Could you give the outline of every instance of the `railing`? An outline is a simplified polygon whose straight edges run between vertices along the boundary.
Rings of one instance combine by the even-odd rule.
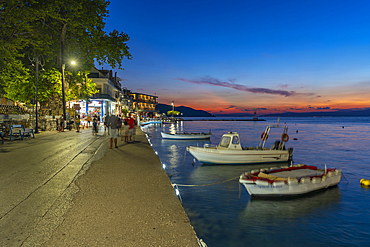
[[[214,144],[204,144],[204,146],[202,147],[207,148],[216,148],[216,150],[218,146]]]

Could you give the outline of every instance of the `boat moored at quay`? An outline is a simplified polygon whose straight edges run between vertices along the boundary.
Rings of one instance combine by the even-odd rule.
[[[181,132],[171,133],[161,132],[161,135],[163,139],[183,140],[195,140],[208,139],[212,136],[211,131],[207,132],[209,133],[199,132]]]
[[[232,165],[241,164],[266,163],[279,162],[288,162],[292,157],[293,148],[286,149],[285,144],[289,139],[287,132],[288,128],[286,125],[281,125],[268,125],[265,130],[261,135],[261,141],[258,147],[242,147],[238,132],[229,132],[223,135],[220,142],[217,146],[206,144],[202,147],[194,146],[189,146],[185,149],[189,152],[199,161],[206,164],[228,164]],[[272,148],[266,148],[265,143],[272,128],[283,128],[283,133],[281,137],[281,141],[276,141]]]
[[[246,189],[251,196],[268,197],[277,197],[298,196],[329,188],[329,187],[336,186],[340,181],[342,173],[342,169],[331,168],[319,169],[315,166],[310,166],[301,164],[288,167],[272,168],[267,168],[258,170],[254,170],[245,173],[240,176],[239,182],[244,185]]]

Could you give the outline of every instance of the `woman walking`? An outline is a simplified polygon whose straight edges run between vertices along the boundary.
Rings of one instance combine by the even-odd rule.
[[[79,132],[80,128],[80,118],[78,114],[76,117],[75,123],[76,125],[77,132]]]

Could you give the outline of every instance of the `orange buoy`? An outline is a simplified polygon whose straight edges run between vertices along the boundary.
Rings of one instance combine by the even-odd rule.
[[[261,139],[266,141],[268,138],[268,134],[264,132],[261,134]]]
[[[283,133],[281,137],[281,139],[283,142],[287,142],[289,139],[289,138],[288,134],[284,133]]]

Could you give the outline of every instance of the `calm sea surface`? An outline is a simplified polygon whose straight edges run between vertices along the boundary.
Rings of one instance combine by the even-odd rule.
[[[162,126],[149,126],[142,129],[149,134],[150,141],[162,162],[172,183],[178,186],[183,205],[199,238],[203,239],[209,247],[230,246],[368,246],[370,242],[370,190],[359,183],[361,178],[370,179],[370,117],[362,118],[281,118],[279,123],[288,125],[290,139],[286,145],[293,148],[293,164],[303,163],[324,168],[325,164],[329,167],[343,169],[342,179],[338,186],[309,196],[286,200],[271,200],[251,199],[244,187],[239,187],[238,177],[244,172],[252,169],[285,165],[284,163],[263,165],[220,165],[214,166],[204,165],[197,161],[193,163],[194,158],[185,150],[188,145],[198,145],[202,146],[206,143],[218,144],[223,134],[230,131],[239,132],[242,146],[258,146],[260,137],[268,124],[277,123],[277,118],[266,118],[263,122],[241,121],[185,121],[174,124],[166,124]],[[172,130],[194,132],[207,132],[212,129],[211,140],[198,141],[162,140],[160,132]],[[279,139],[282,133],[278,128],[270,133],[266,146],[272,146],[273,142]],[[186,187],[180,185],[201,185],[221,182],[234,178],[234,180],[214,185]]]

